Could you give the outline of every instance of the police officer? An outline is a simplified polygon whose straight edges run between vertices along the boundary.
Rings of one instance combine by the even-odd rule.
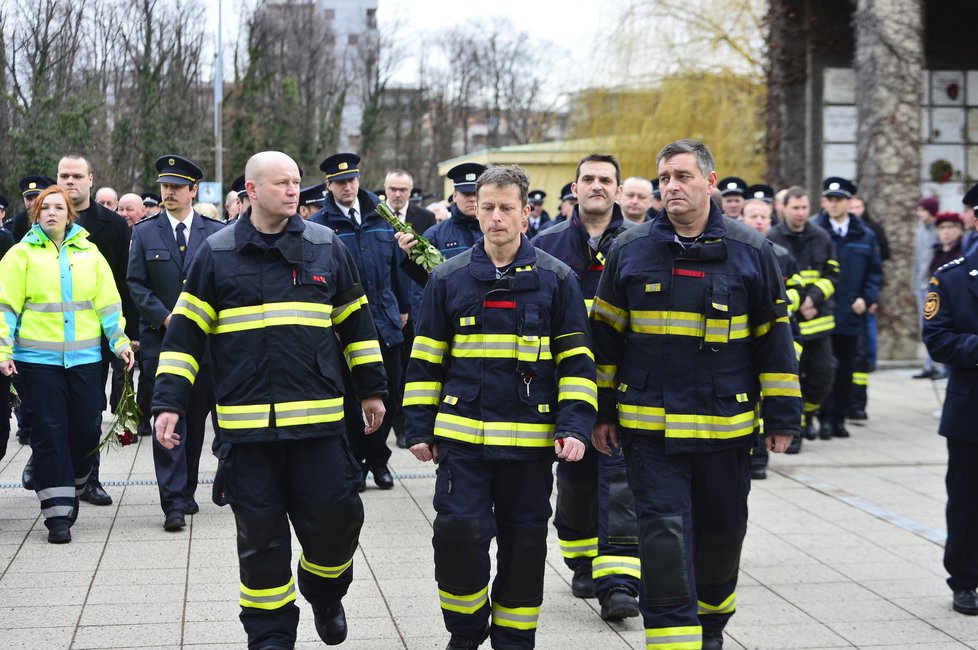
[[[325,183],[322,183],[301,189],[299,197],[298,210],[299,216],[304,219],[308,219],[314,214],[322,209],[325,199],[326,186]]]
[[[446,627],[452,635],[448,650],[472,650],[490,634],[493,648],[532,648],[542,600],[554,453],[568,461],[580,461],[593,420],[596,395],[594,362],[589,349],[586,313],[578,279],[564,263],[532,246],[522,234],[529,214],[527,176],[517,167],[491,167],[478,177],[478,221],[485,236],[473,248],[436,267],[427,284],[406,384],[407,440],[418,460],[439,462],[434,501],[436,512],[433,541],[439,596]],[[497,573],[490,593],[489,544],[497,536]]]
[[[237,193],[239,201],[237,216],[241,216],[250,206],[250,196],[245,187],[245,175],[242,175],[234,179],[231,186],[232,191]]]
[[[823,210],[814,222],[830,235],[839,265],[839,272],[836,296],[835,328],[832,337],[832,346],[837,366],[832,389],[819,411],[819,436],[824,439],[832,437],[848,437],[849,433],[844,424],[850,405],[854,367],[854,361],[857,355],[860,337],[866,337],[866,313],[877,301],[882,284],[883,272],[877,240],[873,232],[859,219],[848,213],[849,200],[856,191],[856,185],[849,180],[839,177],[828,177],[823,182]]]
[[[140,315],[140,331],[141,393],[152,395],[164,335],[172,321],[174,308],[182,291],[192,259],[207,238],[223,228],[222,222],[199,215],[192,207],[203,172],[193,161],[177,155],[169,154],[158,158],[155,163],[164,211],[142,221],[133,229],[127,277],[129,289]],[[168,531],[177,531],[185,526],[185,514],[195,515],[199,510],[195,497],[206,419],[213,406],[213,386],[210,360],[206,355],[200,360],[187,409],[176,429],[184,443],[173,449],[166,449],[157,442],[153,447],[153,458],[164,519],[163,528]]]
[[[649,212],[649,218],[651,219],[662,210],[663,206],[659,184],[659,180],[657,177],[651,179],[652,189],[652,193],[651,206]]]
[[[19,242],[30,228],[28,213],[31,208],[36,197],[46,188],[57,183],[54,179],[41,175],[29,175],[20,179],[18,184],[21,191],[24,203],[24,209],[6,220],[3,226],[10,231],[15,242]]]
[[[702,142],[682,140],[667,145],[656,157],[666,214],[620,235],[610,251],[591,311],[596,363],[610,379],[599,388],[599,413],[593,436],[595,449],[609,455],[618,444],[620,430],[629,485],[634,493],[639,526],[643,589],[640,601],[645,627],[646,647],[652,650],[681,647],[713,649],[722,647],[722,629],[735,610],[740,551],[747,524],[747,497],[750,487],[749,456],[758,428],[758,403],[766,425],[769,448],[782,453],[800,426],[801,400],[783,285],[772,248],[758,233],[722,215],[709,198],[717,185],[714,158]]]
[[[978,348],[974,344],[978,333],[978,252],[973,250],[967,255],[941,267],[931,279],[925,302],[922,336],[929,353],[934,361],[947,364],[949,375],[938,434],[946,438],[948,453],[946,484],[948,497],[946,510],[947,538],[944,555],[944,565],[950,576],[946,582],[953,591],[952,607],[955,611],[968,615],[978,615],[978,519],[974,515],[974,504],[978,494],[978,431],[974,426],[978,413],[978,403],[973,396],[978,385]]]
[[[531,212],[528,219],[528,226],[526,236],[531,239],[543,228],[551,221],[551,216],[542,208],[547,195],[545,191],[541,190],[533,190],[529,192],[529,203],[531,207]]]
[[[374,482],[381,490],[394,488],[394,479],[387,466],[391,453],[387,445],[387,438],[401,403],[401,346],[403,342],[402,328],[409,310],[409,300],[406,289],[402,290],[398,270],[400,255],[396,245],[392,226],[374,211],[378,201],[376,196],[360,189],[360,157],[351,153],[337,153],[326,158],[319,167],[325,173],[327,194],[323,208],[308,219],[312,222],[328,226],[346,244],[357,267],[381,345],[381,351],[388,381],[388,395],[385,401],[387,415],[377,431],[368,437],[361,433],[360,416],[355,400],[347,399],[347,427],[352,443],[354,455],[362,465],[363,480],[359,485],[365,490],[365,477],[368,471],[372,473]]]
[[[626,483],[623,457],[620,452],[610,457],[588,454],[581,463],[559,463],[557,469],[557,507],[554,523],[565,564],[573,571],[572,593],[579,598],[599,597],[603,619],[618,620],[639,614],[637,599],[640,589],[640,569],[637,546],[638,537],[633,500]],[[586,304],[590,307],[606,257],[614,240],[630,226],[618,201],[623,193],[618,159],[608,154],[592,154],[579,161],[574,190],[580,200],[573,210],[569,219],[544,231],[532,240],[533,245],[568,264],[580,279]],[[599,370],[599,386],[608,379]]]
[[[574,207],[577,205],[577,198],[573,191],[573,181],[562,187],[560,192],[561,202],[559,206],[558,214],[542,228],[546,229],[569,219]]]
[[[839,270],[830,235],[810,221],[810,200],[806,189],[792,185],[785,194],[784,221],[772,227],[768,236],[771,241],[788,249],[798,264],[803,285],[799,290],[801,303],[798,308],[797,316],[803,347],[799,364],[804,413],[800,437],[814,440],[813,416],[830,393],[834,379],[835,363],[832,347],[832,335],[835,329],[834,298]],[[823,439],[832,439],[832,430],[826,429]],[[797,444],[800,450],[800,442],[793,441],[791,450]]]
[[[722,204],[721,206],[723,214],[733,219],[739,219],[741,214],[744,201],[744,195],[747,189],[747,184],[741,177],[731,177],[727,177],[719,181],[716,186],[722,197]]]
[[[364,511],[355,487],[359,466],[352,458],[343,420],[343,366],[348,364],[369,432],[379,427],[384,415],[385,378],[374,327],[354,263],[345,245],[328,229],[296,215],[300,180],[297,163],[281,152],[261,152],[248,160],[245,177],[253,208],[200,244],[176,307],[161,351],[153,403],[158,441],[168,449],[182,442],[175,426],[188,410],[193,386],[209,339],[213,354],[218,421],[223,433],[214,495],[232,506],[237,528],[241,615],[251,648],[294,647],[299,613],[294,603],[296,584],[292,576],[290,520],[301,546],[297,586],[312,607],[317,631],[325,643],[336,646],[346,638],[347,628],[342,600],[352,580],[352,564]]]
[[[154,216],[159,213],[162,209],[161,205],[162,199],[159,195],[153,192],[143,192],[141,195],[146,212],[145,215],[147,217]]]

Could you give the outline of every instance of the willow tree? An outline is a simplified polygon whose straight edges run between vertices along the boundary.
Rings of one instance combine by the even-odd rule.
[[[630,0],[616,22],[615,48],[594,58],[595,66],[590,75],[601,84],[579,94],[571,108],[570,136],[610,138],[627,174],[655,174],[655,155],[667,143],[687,136],[703,140],[716,156],[719,175],[739,175],[751,182],[761,182],[765,172],[764,137],[764,114],[766,99],[764,52],[764,4],[758,0]]]

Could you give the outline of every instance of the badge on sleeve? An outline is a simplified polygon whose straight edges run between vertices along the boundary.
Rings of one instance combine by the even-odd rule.
[[[938,293],[934,292],[928,292],[925,299],[923,314],[926,320],[930,320],[938,313],[940,306],[940,297]]]

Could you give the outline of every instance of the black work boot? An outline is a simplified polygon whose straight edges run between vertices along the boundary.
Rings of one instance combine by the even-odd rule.
[[[628,588],[619,586],[611,589],[601,598],[601,610],[600,615],[603,620],[609,621],[619,621],[625,618],[634,617],[638,616],[640,612],[637,599]]]
[[[802,435],[794,435],[785,452],[785,453],[790,454],[796,454],[800,453],[802,446]]]
[[[320,607],[313,607],[316,630],[323,642],[327,645],[338,645],[344,642],[347,636],[348,628],[342,603],[338,602],[334,604]]]
[[[451,638],[445,650],[475,650],[489,637],[489,623],[481,633],[469,634],[452,634]]]
[[[711,632],[703,631],[702,640],[702,650],[722,650],[723,644],[723,639],[722,632]]]
[[[592,570],[590,566],[586,566],[575,570],[574,573],[571,586],[573,595],[578,598],[594,598],[596,594],[592,574]]]

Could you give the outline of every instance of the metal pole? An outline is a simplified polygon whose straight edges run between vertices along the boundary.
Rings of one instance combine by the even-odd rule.
[[[214,127],[215,149],[215,180],[221,189],[220,202],[223,206],[223,145],[222,112],[223,90],[223,60],[222,37],[222,0],[218,0],[218,16],[217,39],[214,80]]]

